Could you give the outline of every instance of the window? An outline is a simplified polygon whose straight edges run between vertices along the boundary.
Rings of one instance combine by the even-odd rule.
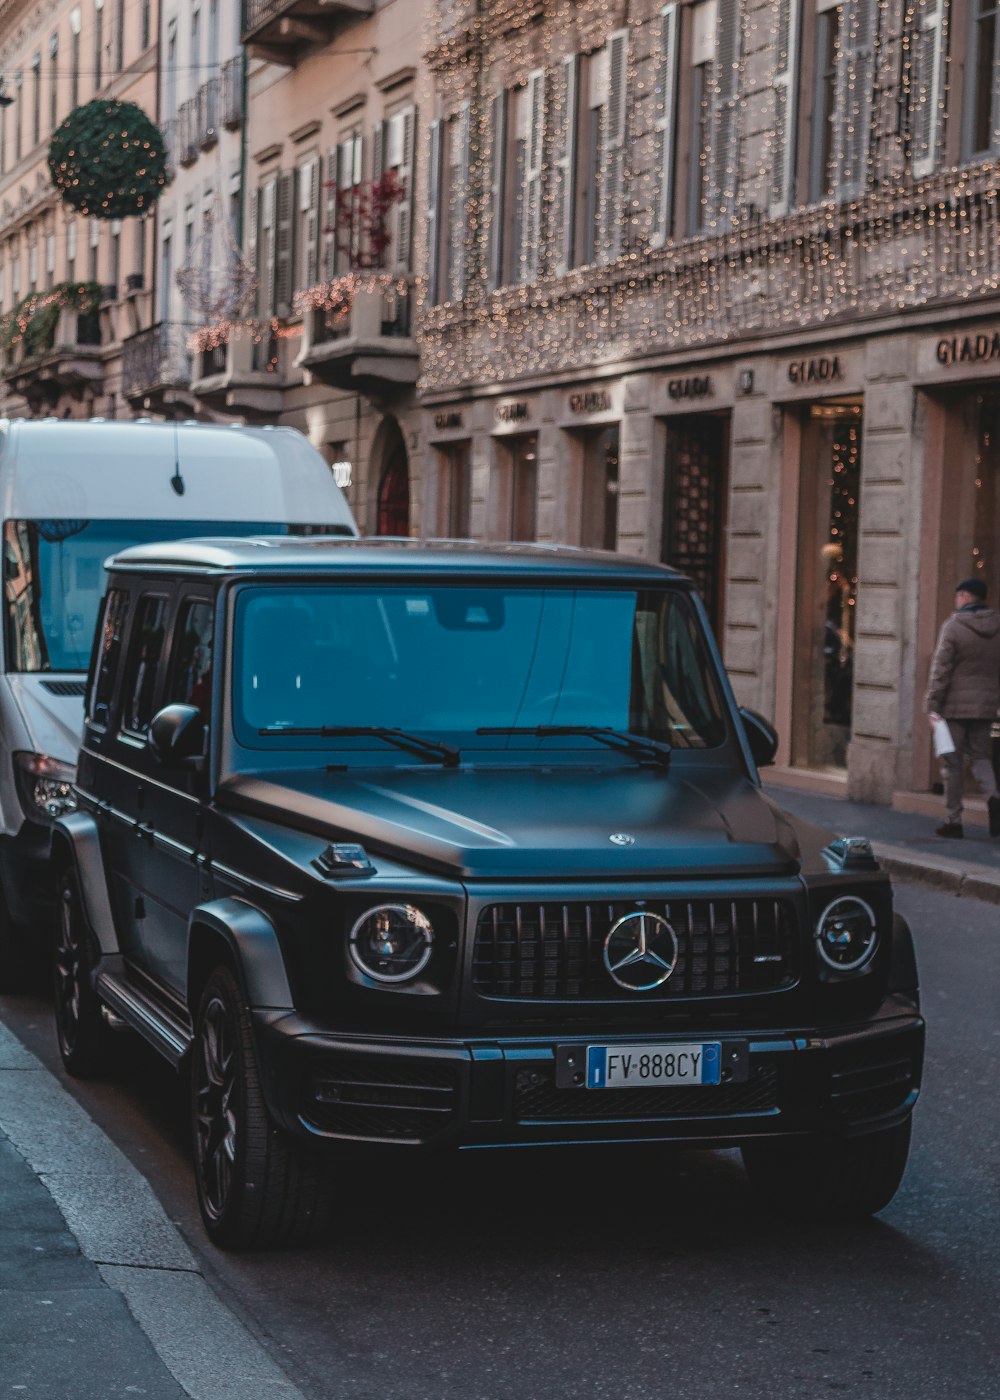
[[[175,635],[169,683],[164,698],[164,704],[180,703],[197,707],[207,724],[210,717],[210,701],[213,637],[213,609],[209,600],[187,600],[181,608]]]
[[[151,38],[151,0],[141,0],[140,19],[140,49],[143,53],[149,46]]]
[[[89,277],[91,281],[98,281],[100,230],[100,220],[92,218],[89,224]]]
[[[37,286],[39,270],[39,252],[36,233],[32,230],[28,235],[28,277],[30,290],[34,291]]]
[[[113,589],[107,594],[93,653],[91,680],[87,710],[89,720],[96,725],[107,725],[129,610],[129,596],[124,590]],[[8,584],[8,613],[10,610],[10,590]]]
[[[994,76],[1000,63],[1000,8],[996,0],[973,0],[971,35],[971,51],[966,68],[968,79],[967,116],[967,149],[970,157],[983,155],[997,149],[1000,127],[1000,86]]]
[[[429,279],[429,299],[431,303],[463,299],[466,284],[468,224],[467,204],[469,191],[470,154],[470,105],[466,103],[448,119],[432,123],[431,132],[428,248],[431,260]]]
[[[23,92],[23,73],[19,70],[15,76],[15,161],[20,161],[22,154],[22,146],[23,126],[22,122],[23,102],[22,98]]]
[[[208,78],[215,77],[219,62],[219,17],[218,0],[208,0],[207,39],[207,56]]]
[[[45,247],[45,260],[46,288],[52,288],[54,281],[56,253],[56,240],[54,232],[50,231],[46,234]]]
[[[15,255],[11,261],[11,288],[13,299],[16,300],[20,297],[21,289],[21,279],[20,275],[21,263],[19,255]]]
[[[625,148],[627,101],[628,30],[611,33],[604,48],[591,53],[562,60],[559,105],[563,117],[558,144],[554,226],[557,271],[565,271],[575,266],[614,260],[622,253],[625,212]]]
[[[167,623],[168,599],[161,595],[145,595],[139,599],[129,650],[129,659],[122,691],[120,723],[123,730],[136,736],[145,736],[154,713],[153,709]]]
[[[416,110],[412,105],[392,114],[376,135],[373,180],[378,183],[391,172],[402,196],[389,209],[386,230],[390,240],[382,263],[403,275],[411,271],[412,253],[413,177]]]
[[[160,261],[160,321],[167,322],[171,317],[170,303],[172,286],[172,236],[168,234],[161,240]]]
[[[32,79],[32,136],[33,144],[37,145],[41,138],[41,52],[36,52],[31,61]]]
[[[75,109],[79,104],[80,48],[80,37],[82,21],[82,16],[79,8],[74,8],[70,13],[71,44],[70,59],[70,110]]]
[[[584,464],[580,542],[584,547],[611,550],[617,548],[619,473],[619,426],[614,424],[596,433],[588,434],[584,449]]]
[[[320,158],[316,156],[308,160],[298,168],[296,175],[298,190],[298,232],[295,241],[297,252],[295,279],[295,289],[303,290],[315,286],[319,281],[319,212]]]
[[[360,132],[352,132],[344,137],[328,155],[328,176],[326,209],[325,264],[331,276],[350,270],[357,266],[360,253],[360,203],[363,172],[363,139]]]
[[[110,268],[109,285],[118,290],[121,282],[121,220],[114,220],[111,224],[110,259]]]
[[[53,33],[49,42],[50,66],[50,131],[54,132],[58,124],[58,55],[59,51],[58,34]]]
[[[535,539],[538,463],[538,434],[532,433],[509,437],[502,442],[502,449],[507,459],[504,485],[506,498],[503,511],[506,529],[505,537],[511,540],[531,541]]]
[[[70,219],[66,222],[65,229],[66,255],[66,272],[67,280],[71,282],[75,280],[75,264],[77,248],[77,223],[75,219]]]
[[[119,73],[124,66],[124,50],[126,5],[124,0],[117,0],[116,7],[114,43],[114,70]]]
[[[166,120],[170,121],[176,119],[177,109],[177,22],[173,19],[168,23],[167,38],[167,52],[164,79],[165,92],[164,96]]]
[[[470,514],[471,476],[470,445],[468,441],[448,444],[438,450],[439,476],[438,528],[442,535],[449,538],[468,538],[470,534]]]
[[[692,10],[691,74],[689,79],[691,144],[688,195],[687,231],[691,234],[716,232],[731,225],[738,199],[737,172],[739,153],[738,108],[739,67],[742,55],[742,30],[738,0],[702,0]]]
[[[94,88],[95,94],[100,88],[102,83],[104,38],[103,29],[103,10],[104,0],[94,0],[95,9],[94,20]]]
[[[191,15],[189,63],[191,70],[191,85],[196,88],[201,81],[200,65],[201,59],[200,8],[194,8]]]
[[[492,115],[493,142],[490,235],[490,282],[493,287],[534,281],[538,275],[541,227],[545,102],[545,74],[538,70],[531,74],[527,84],[498,94],[493,98]]]

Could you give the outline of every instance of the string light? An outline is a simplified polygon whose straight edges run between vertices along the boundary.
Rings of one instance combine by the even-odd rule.
[[[626,236],[620,257],[599,246],[592,264],[565,272],[556,270],[557,159],[567,111],[558,55],[593,52],[605,44],[616,23],[603,0],[546,3],[540,24],[537,5],[522,3],[491,14],[494,7],[457,0],[437,5],[429,56],[442,113],[469,112],[468,174],[462,186],[444,194],[444,238],[460,236],[465,279],[439,288],[442,305],[420,304],[421,390],[438,393],[476,384],[510,384],[544,372],[588,373],[597,365],[739,341],[749,336],[862,321],[877,316],[994,296],[1000,288],[1000,199],[996,161],[918,174],[944,147],[950,95],[947,17],[935,0],[873,1],[871,30],[862,28],[862,5],[843,5],[836,34],[837,132],[831,153],[831,195],[771,217],[772,179],[783,133],[756,115],[777,77],[777,38],[786,0],[757,11],[741,3],[732,153],[720,181],[724,197],[701,220],[708,233],[670,238],[658,249],[649,244],[658,182],[647,160],[628,160],[648,147],[656,116],[664,111],[653,77],[659,52],[659,14],[630,24],[627,167],[624,173]],[[507,286],[491,290],[488,264],[494,157],[489,105],[496,90],[516,88],[537,67],[545,70],[542,248],[536,276],[516,268]],[[753,108],[759,133],[751,142],[745,55],[763,47],[772,55]],[[934,79],[931,41],[922,25],[936,13],[939,77]],[[717,113],[721,78],[715,73],[709,87]]]
[[[11,349],[23,340],[29,355],[51,347],[47,344],[57,325],[59,312],[64,309],[72,309],[84,314],[93,313],[100,304],[103,289],[97,282],[59,283],[47,291],[30,293],[10,311],[0,318],[0,349]]]

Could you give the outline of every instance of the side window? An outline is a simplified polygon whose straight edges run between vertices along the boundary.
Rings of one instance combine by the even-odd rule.
[[[123,730],[135,735],[145,736],[153,713],[154,696],[162,653],[167,619],[168,599],[162,595],[144,595],[139,602],[131,640],[127,671],[124,684],[120,723]]]
[[[210,717],[210,701],[213,637],[213,606],[208,600],[186,600],[181,607],[175,637],[168,687],[163,703],[181,703],[197,706],[207,724]]]
[[[98,725],[106,725],[119,664],[129,609],[129,596],[124,590],[113,589],[108,592],[96,637],[90,690],[87,709],[89,721]]]

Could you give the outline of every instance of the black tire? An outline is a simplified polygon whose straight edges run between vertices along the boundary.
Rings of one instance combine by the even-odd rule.
[[[91,984],[91,973],[94,962],[91,937],[85,922],[75,874],[69,870],[61,877],[53,952],[53,984],[55,1023],[60,1053],[67,1072],[75,1077],[88,1078],[106,1073],[110,1066],[113,1033],[102,1017],[100,1002]]]
[[[911,1119],[888,1129],[853,1138],[747,1143],[742,1150],[744,1165],[753,1186],[774,1212],[789,1218],[803,1220],[853,1220],[873,1215],[887,1206],[898,1189],[906,1167],[911,1133]]]
[[[330,1197],[320,1159],[280,1131],[269,1118],[262,1095],[249,1013],[238,980],[228,966],[219,966],[208,978],[197,1010],[191,1072],[192,1136],[198,1198],[206,1231],[215,1244],[230,1250],[258,1249],[316,1240],[327,1230]]]

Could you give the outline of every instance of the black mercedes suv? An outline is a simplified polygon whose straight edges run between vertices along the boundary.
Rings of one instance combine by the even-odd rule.
[[[833,837],[783,813],[761,792],[757,768],[773,759],[775,735],[764,719],[737,707],[692,583],[659,565],[562,548],[259,537],[131,548],[112,560],[88,684],[77,810],[59,823],[62,881],[55,961],[57,1033],[67,1070],[85,1076],[114,1064],[117,1031],[129,1027],[190,1076],[195,1173],[207,1233],[224,1247],[258,1247],[311,1235],[334,1208],[328,1155],[376,1143],[379,1151],[552,1144],[740,1145],[751,1181],[781,1210],[836,1217],[869,1214],[888,1204],[905,1169],[924,1038],[910,935],[867,841]]]

